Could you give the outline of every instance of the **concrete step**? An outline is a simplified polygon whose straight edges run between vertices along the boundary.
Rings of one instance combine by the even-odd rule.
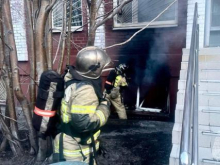
[[[220,69],[220,62],[211,62],[213,63],[205,62],[199,62],[199,69]],[[187,70],[188,68],[188,62],[181,62],[181,70]]]
[[[200,79],[199,82],[204,83],[220,83],[220,80],[210,80]]]
[[[213,70],[209,70],[203,69],[204,70],[200,70],[199,73],[199,79],[202,80],[220,80],[220,70],[217,69]],[[187,78],[187,70],[180,70],[180,80],[186,80]]]
[[[220,127],[214,126],[209,126],[199,125],[199,147],[209,148],[213,148],[216,141],[217,140],[220,138]],[[180,144],[181,137],[182,125],[181,123],[175,123],[173,128],[172,135],[172,143],[175,144]]]
[[[202,62],[213,63],[220,62],[220,54],[218,55],[199,55],[198,59],[199,57],[199,63]],[[182,58],[182,62],[188,62],[189,58],[189,55],[183,55]]]
[[[210,148],[199,147],[199,165],[214,165],[209,163],[211,162],[204,162],[204,160],[215,160],[212,154],[212,149]],[[169,165],[180,165],[179,162],[179,156],[180,146],[177,144],[173,144],[173,146],[171,152],[169,161]]]
[[[220,92],[220,81],[216,81],[216,82],[204,80],[200,80],[199,83],[199,89],[200,91],[213,92]],[[178,89],[181,90],[185,90],[186,86],[186,80],[179,80],[178,83]]]
[[[205,109],[201,112],[206,113],[211,113],[220,114],[220,109],[216,110]]]
[[[220,92],[213,92],[199,91],[199,106],[205,106],[220,107]],[[177,104],[180,105],[184,105],[185,90],[179,90],[177,94]]]
[[[220,161],[217,161],[213,159],[203,159],[202,161],[203,165],[207,165],[220,164]]]
[[[200,125],[215,126],[220,126],[220,107],[207,107],[203,106],[205,107],[199,107],[199,116],[198,121]],[[182,109],[177,109],[176,107],[175,114],[175,122],[180,123],[182,123],[183,115],[183,107],[182,105]]]
[[[179,165],[179,156],[180,148],[178,144],[173,144],[170,156],[169,161],[169,165]]]
[[[214,132],[210,130],[204,130],[206,131],[202,131],[203,136],[204,135],[211,136],[220,137],[220,132]]]
[[[200,48],[199,51],[199,56],[202,56],[200,55],[204,56],[205,54],[205,56],[214,55],[218,55],[216,56],[220,55],[220,48],[218,47],[211,47],[209,48]],[[185,48],[182,50],[182,54],[185,55],[189,55],[190,50]]]

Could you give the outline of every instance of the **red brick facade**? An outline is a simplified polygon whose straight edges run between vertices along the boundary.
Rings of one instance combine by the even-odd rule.
[[[72,33],[71,38],[71,48],[70,59],[70,63],[71,65],[75,64],[75,58],[79,50],[80,50],[86,46],[88,38],[88,30],[86,12],[85,5],[82,5],[83,11],[85,11],[81,14],[83,14],[83,30],[81,31],[76,31]],[[53,44],[53,58],[55,55],[57,50],[58,42],[56,41],[59,41],[60,33],[53,33],[53,39],[54,37]],[[64,60],[64,67],[65,69],[66,61],[66,60]],[[54,68],[57,68],[57,62],[54,66]],[[57,61],[59,58],[60,57],[57,57]],[[66,46],[67,48],[67,45]]]
[[[133,64],[130,66],[134,67],[133,72],[137,75],[131,78],[137,79],[133,81],[133,85],[134,84],[126,94],[127,98],[124,100],[133,104],[135,103],[136,93],[137,86],[141,86],[141,97],[144,98],[145,96],[145,106],[154,108],[156,107],[163,108],[164,100],[166,96],[166,90],[165,88],[169,89],[171,109],[172,113],[174,112],[176,103],[177,88],[179,76],[182,53],[182,48],[185,48],[186,38],[186,19],[187,1],[182,1],[178,0],[178,27],[152,28],[146,29],[137,35],[132,41],[125,45],[112,48],[107,50],[107,52],[113,59],[117,59],[121,62],[127,62]],[[106,35],[106,46],[108,46],[125,41],[127,39],[138,30],[113,30],[113,19],[107,21],[105,25]],[[105,0],[108,4],[105,8],[106,12],[112,10],[112,3],[109,3],[113,0]],[[153,77],[153,81],[150,83],[148,79],[145,84],[143,77],[148,77],[148,75]],[[140,82],[141,78],[144,81]],[[168,85],[164,84],[168,83]]]
[[[129,63],[132,69],[131,81],[129,89],[125,93],[125,102],[135,105],[137,87],[140,86],[141,90],[141,99],[145,99],[144,107],[163,108],[168,92],[170,96],[170,106],[172,113],[174,112],[176,103],[177,88],[179,76],[182,53],[182,48],[185,48],[186,38],[186,19],[187,1],[178,1],[178,27],[154,28],[146,29],[135,37],[132,41],[125,45],[106,50],[113,60],[119,60],[119,62],[125,62]],[[133,34],[138,30],[113,30],[113,20],[111,19],[105,23],[105,41],[107,46],[122,42],[129,38]],[[83,22],[84,26],[82,31],[72,33],[71,39],[78,47],[71,44],[71,57],[70,64],[74,64],[77,51],[86,46],[88,33],[87,20],[84,12],[83,14]],[[53,33],[53,57],[54,57],[57,49],[60,33]],[[112,0],[105,0],[106,4],[105,9],[105,13],[109,12],[112,8]],[[29,71],[29,64],[26,62],[19,62],[19,64],[24,70]],[[64,62],[63,68],[65,68],[65,64]],[[24,89],[25,93],[28,90]],[[149,77],[152,77],[151,81]],[[20,74],[25,74],[24,72]],[[55,64],[54,68],[56,68]]]

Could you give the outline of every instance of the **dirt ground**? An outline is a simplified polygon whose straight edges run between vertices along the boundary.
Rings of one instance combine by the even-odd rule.
[[[107,152],[105,156],[99,155],[97,159],[98,161],[98,165],[169,165],[169,157],[172,145],[171,141],[172,133],[173,123],[169,122],[152,121],[142,120],[130,120],[126,121],[115,119],[110,119],[107,124],[107,125],[102,128],[102,133],[100,138],[103,146]],[[21,157],[17,158],[13,158],[12,154],[9,150],[5,152],[0,154],[0,165],[31,165],[34,161],[34,157],[28,156],[28,153]],[[26,149],[28,144],[24,144]]]

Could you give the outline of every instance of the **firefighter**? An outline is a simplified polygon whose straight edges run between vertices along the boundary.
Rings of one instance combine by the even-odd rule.
[[[99,147],[99,142],[97,139],[100,134],[100,128],[106,123],[110,113],[108,101],[103,99],[102,95],[101,80],[100,76],[104,69],[109,65],[111,60],[107,54],[102,50],[94,46],[90,46],[83,49],[77,54],[76,61],[76,67],[68,66],[68,70],[64,77],[65,83],[65,92],[64,97],[62,100],[60,114],[62,122],[61,127],[61,132],[55,137],[54,144],[54,158],[60,161],[75,161],[82,162],[90,164],[96,164],[94,159],[96,152]]]
[[[110,73],[105,83],[105,88],[104,95],[106,99],[110,100],[111,103],[114,107],[119,117],[119,119],[127,119],[127,116],[124,104],[123,105],[122,90],[125,89],[123,88],[128,86],[128,84],[126,80],[126,73],[128,70],[128,66],[125,64],[120,64],[113,70]]]

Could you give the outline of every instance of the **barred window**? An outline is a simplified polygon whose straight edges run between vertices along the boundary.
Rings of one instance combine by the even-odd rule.
[[[133,0],[133,1],[125,5],[119,13],[115,16],[114,21],[114,27],[117,28],[140,28],[144,26],[152,20],[173,2],[173,0]],[[177,24],[177,17],[178,13],[177,12],[178,2],[176,2],[155,21],[149,26],[153,27],[157,27],[176,26]],[[120,4],[123,0],[114,0],[114,5],[115,7]]]
[[[63,0],[59,0],[55,5],[53,8],[53,11],[52,16],[53,14],[52,23],[54,31],[60,30],[62,28],[63,12],[63,3],[67,3],[67,15],[66,17],[67,25],[68,27],[68,23],[70,12],[70,1],[71,1],[72,5],[72,9],[71,30],[74,30],[82,26],[82,7],[81,0],[68,0],[67,1]]]

